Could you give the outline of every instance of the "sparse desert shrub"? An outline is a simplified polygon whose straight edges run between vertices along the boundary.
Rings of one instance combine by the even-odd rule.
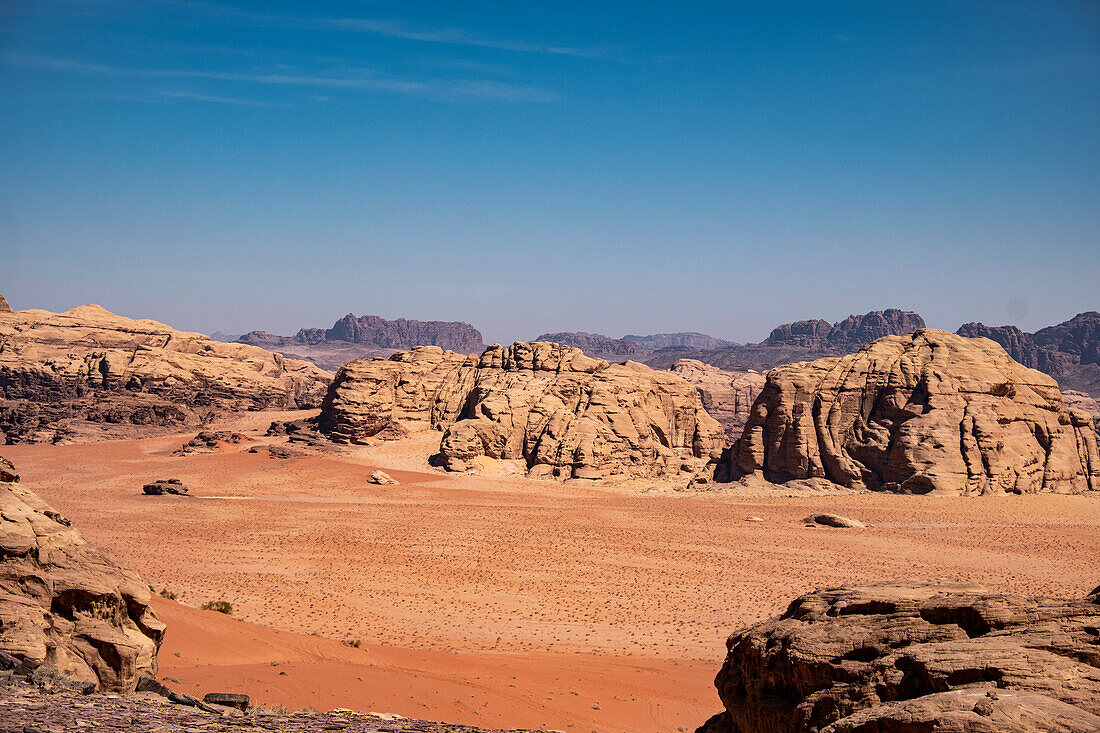
[[[229,615],[232,615],[232,605],[227,601],[220,600],[216,601],[211,601],[204,603],[201,607],[202,610],[210,610]]]
[[[165,598],[173,601],[177,600],[177,595],[175,592],[171,591],[166,588],[160,589],[159,595]]]
[[[361,639],[346,639],[343,643],[348,646],[356,648],[360,648],[361,644]]]

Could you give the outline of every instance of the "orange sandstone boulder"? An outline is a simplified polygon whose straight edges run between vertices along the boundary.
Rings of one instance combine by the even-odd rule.
[[[68,520],[15,480],[11,464],[0,457],[0,558],[0,650],[30,664],[51,666],[67,677],[95,684],[102,691],[133,691],[140,675],[156,675],[157,654],[165,628],[149,607],[149,590],[137,575],[121,566],[111,555],[88,544]]]

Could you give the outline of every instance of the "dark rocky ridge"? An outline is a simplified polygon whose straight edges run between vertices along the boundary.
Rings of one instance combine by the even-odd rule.
[[[237,342],[255,345],[291,357],[309,360],[327,369],[336,369],[357,358],[380,356],[388,356],[396,351],[409,349],[415,346],[435,346],[462,354],[479,353],[485,348],[481,332],[466,322],[422,321],[401,318],[390,320],[371,315],[359,316],[349,313],[328,329],[302,328],[292,337],[280,336],[263,331],[253,331],[236,338]]]
[[[656,368],[668,369],[679,359],[690,358],[730,371],[753,370],[763,372],[782,364],[850,353],[883,336],[908,334],[924,327],[924,320],[917,313],[895,309],[889,309],[882,311],[873,311],[863,315],[851,315],[842,321],[832,324],[820,319],[783,324],[774,329],[766,340],[757,344],[735,345],[704,350],[696,350],[674,347],[658,350],[646,363]]]
[[[1013,359],[1024,365],[1041,371],[1055,378],[1064,389],[1078,390],[1100,398],[1100,312],[1092,311],[1082,313],[1063,323],[1041,329],[1034,333],[1027,333],[1015,326],[987,326],[981,323],[966,323],[956,332],[963,336],[989,338],[1002,346]]]
[[[694,332],[676,332],[670,333],[651,334],[643,336],[635,335],[627,335],[622,338],[627,341],[632,341],[645,351],[650,353],[665,348],[686,348],[703,350],[736,346],[736,343],[721,339],[705,334]]]
[[[714,682],[725,709],[697,731],[711,733],[774,733],[859,731],[886,733],[1030,731],[1100,731],[1100,657],[1096,629],[1100,621],[1100,587],[1084,599],[1066,600],[989,593],[978,586],[940,580],[908,580],[816,591],[797,598],[782,615],[734,633],[727,642],[728,655]]]
[[[557,343],[581,349],[587,355],[597,357],[629,357],[653,353],[662,349],[709,349],[730,347],[737,344],[704,334],[693,332],[682,332],[641,335],[627,335],[619,339],[600,334],[581,332],[560,332],[542,334],[534,340]]]
[[[586,355],[599,357],[604,355],[613,356],[632,356],[646,353],[639,345],[627,339],[617,339],[603,335],[584,332],[561,332],[540,335],[533,341],[538,342],[550,342],[581,349]]]

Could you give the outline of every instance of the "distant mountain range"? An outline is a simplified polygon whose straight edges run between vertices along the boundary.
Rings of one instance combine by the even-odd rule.
[[[420,345],[435,346],[460,353],[479,353],[485,348],[480,331],[466,322],[421,321],[402,318],[391,320],[371,315],[358,316],[349,313],[328,329],[302,328],[293,336],[281,336],[262,331],[253,331],[229,340],[261,347],[290,357],[309,360],[325,368],[334,370],[356,358],[383,356]],[[226,337],[219,332],[212,337]]]
[[[682,332],[645,335],[627,335],[619,339],[599,334],[580,332],[541,333],[535,341],[549,341],[582,349],[587,355],[601,357],[633,357],[644,356],[665,348],[677,348],[701,350],[735,346],[735,343],[704,334],[693,332]]]
[[[923,318],[914,312],[889,309],[849,317],[834,324],[818,319],[780,325],[761,343],[700,350],[671,347],[656,351],[645,363],[658,368],[669,368],[679,359],[690,358],[728,370],[738,371],[749,370],[765,371],[782,364],[850,353],[885,335],[903,335],[926,327]],[[1010,325],[993,327],[978,323],[968,323],[958,329],[959,336],[986,337],[998,343],[1019,363],[1039,370],[1055,378],[1063,390],[1076,390],[1100,398],[1100,312],[1089,311],[1057,325],[1042,329],[1032,334]]]

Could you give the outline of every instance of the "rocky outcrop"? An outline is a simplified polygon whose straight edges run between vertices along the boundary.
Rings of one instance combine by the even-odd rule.
[[[550,342],[572,347],[579,349],[589,356],[625,356],[638,355],[646,353],[639,345],[630,340],[624,339],[617,339],[602,335],[583,332],[561,332],[540,335],[536,338],[535,342]]]
[[[750,410],[766,381],[764,375],[756,372],[737,372],[723,370],[696,360],[682,359],[672,364],[670,371],[693,385],[699,393],[704,409],[722,425],[729,442],[735,441],[741,434],[750,414]]]
[[[1033,334],[1024,332],[1014,326],[986,326],[980,323],[966,323],[957,332],[963,336],[988,338],[1000,344],[1016,361],[1054,377],[1063,388],[1083,391],[1100,398],[1100,312],[1086,312],[1058,325],[1047,327]]]
[[[47,665],[69,678],[93,682],[103,691],[133,691],[139,674],[156,674],[157,653],[165,628],[149,607],[149,590],[137,575],[121,567],[112,556],[88,544],[70,522],[29,490],[7,479],[0,481],[0,650],[33,665]],[[0,467],[12,465],[0,458]]]
[[[2,294],[0,294],[0,313],[9,313],[13,312],[12,309]]]
[[[771,482],[821,478],[849,488],[921,493],[1079,492],[1100,488],[1100,458],[1090,416],[1066,408],[1054,379],[1016,363],[994,342],[928,329],[910,335],[885,337],[851,355],[783,366],[771,371],[742,436],[715,474],[718,480],[759,472]]]
[[[177,495],[182,496],[187,495],[189,491],[188,487],[184,485],[180,479],[161,479],[144,485],[142,489],[143,494],[156,496],[163,495]]]
[[[1032,731],[1100,731],[1100,653],[1096,630],[1100,623],[1100,592],[1076,601],[989,593],[977,585],[938,580],[911,580],[817,591],[796,599],[782,615],[734,633],[727,642],[728,655],[714,682],[726,710],[699,729],[713,733],[876,732],[882,733]]]
[[[697,332],[676,332],[672,333],[651,334],[642,336],[636,335],[626,335],[622,339],[636,343],[643,351],[651,353],[663,349],[682,349],[703,350],[732,347],[738,345],[736,343]]]
[[[220,412],[273,408],[288,409],[318,406],[332,376],[312,364],[288,359],[252,346],[219,343],[199,334],[181,332],[154,321],[123,318],[91,304],[57,314],[35,309],[0,314],[0,427],[9,442],[57,440],[60,422],[71,420],[118,424],[188,425]]]
[[[737,371],[753,370],[762,372],[780,365],[830,356],[839,356],[853,352],[876,339],[886,335],[903,335],[924,327],[924,320],[916,313],[894,309],[873,311],[863,315],[851,315],[842,321],[832,324],[820,319],[801,321],[780,325],[774,329],[766,340],[758,344],[733,345],[703,350],[670,347],[659,351],[645,361],[656,368],[668,368],[679,358],[691,358],[726,370]]]
[[[476,470],[487,458],[520,462],[532,475],[565,478],[677,475],[682,469],[696,470],[719,453],[724,440],[719,424],[706,413],[694,388],[679,377],[632,362],[616,365],[585,356],[579,349],[543,342],[518,342],[509,347],[491,346],[480,357],[460,355],[426,346],[382,360],[359,360],[346,365],[337,375],[322,408],[319,426],[336,441],[356,442],[398,425],[407,430],[431,428],[444,431],[439,454],[444,466],[452,470]]]

